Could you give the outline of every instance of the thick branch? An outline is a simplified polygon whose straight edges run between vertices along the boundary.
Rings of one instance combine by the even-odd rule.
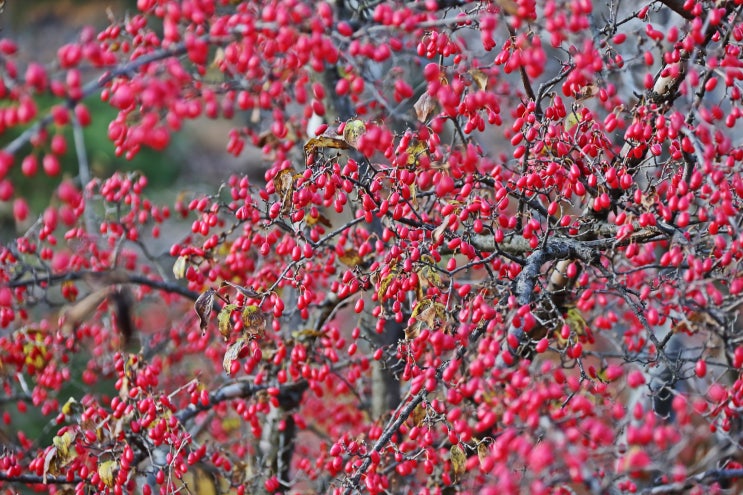
[[[52,475],[41,476],[33,474],[25,473],[15,476],[11,476],[6,473],[0,472],[0,481],[5,481],[14,483],[37,484],[53,484],[68,485],[75,484],[85,481],[81,478],[76,476],[69,480],[66,476],[50,476]]]
[[[107,284],[129,284],[140,285],[163,291],[180,295],[184,297],[195,301],[200,294],[190,290],[180,285],[171,282],[153,279],[140,275],[132,274],[121,271],[113,271],[99,272],[87,270],[82,271],[70,272],[40,277],[26,278],[18,279],[7,282],[5,286],[9,288],[27,287],[38,286],[43,283],[50,285],[55,285],[70,281],[87,280],[95,281]]]

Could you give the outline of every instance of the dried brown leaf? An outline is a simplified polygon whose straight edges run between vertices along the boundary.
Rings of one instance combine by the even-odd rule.
[[[265,315],[258,306],[250,305],[243,308],[241,315],[244,328],[244,332],[253,337],[262,337],[265,331],[267,320]]]
[[[242,351],[248,344],[248,339],[244,338],[241,338],[229,346],[224,356],[223,361],[223,368],[225,372],[229,374],[232,366],[232,362],[239,358],[239,356]]]
[[[345,139],[341,137],[335,137],[322,135],[311,139],[304,145],[305,154],[309,155],[321,148],[348,149],[349,145]]]
[[[478,69],[471,69],[468,71],[473,80],[480,90],[486,90],[488,81],[488,76],[482,70]]]
[[[214,304],[216,291],[211,288],[200,295],[194,303],[194,308],[200,320],[200,327],[203,333],[205,331],[208,325],[209,318],[212,312]]]
[[[434,114],[438,112],[439,104],[428,92],[424,92],[419,98],[414,105],[414,110],[415,110],[417,119],[421,122],[426,122]]]
[[[338,260],[345,265],[351,268],[355,267],[363,262],[362,258],[357,250],[353,248],[348,248],[342,255],[338,256]]]

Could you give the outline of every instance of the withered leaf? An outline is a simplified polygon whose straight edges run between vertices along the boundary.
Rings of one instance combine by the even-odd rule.
[[[214,304],[216,291],[213,289],[209,289],[200,295],[195,302],[194,308],[200,320],[200,327],[203,333],[205,331],[208,325],[209,318],[212,312],[213,306]]]
[[[45,455],[42,480],[45,484],[47,481],[47,474],[56,475],[58,472],[58,466],[56,460],[58,452],[56,447],[51,447]]]
[[[230,345],[225,353],[223,360],[223,368],[225,372],[229,374],[231,370],[232,362],[236,360],[239,356],[241,352],[248,344],[248,338],[241,338],[237,340],[237,341]]]
[[[348,267],[353,268],[362,263],[363,259],[362,258],[357,250],[353,248],[348,248],[350,249],[346,249],[342,255],[338,256],[339,261]]]
[[[415,165],[419,162],[419,157],[424,153],[428,151],[428,148],[426,144],[420,141],[416,141],[406,148],[406,153],[408,154],[407,165]]]
[[[450,450],[450,460],[453,474],[457,477],[461,475],[465,472],[466,468],[467,457],[462,447],[457,444],[452,446]]]
[[[276,192],[281,199],[282,205],[282,211],[288,210],[291,204],[291,200],[293,188],[295,172],[296,172],[292,167],[279,172],[273,180],[274,187]]]
[[[414,110],[415,110],[417,119],[421,122],[425,122],[435,113],[437,113],[439,106],[437,101],[428,92],[424,92],[419,98],[414,105]]]
[[[478,69],[470,69],[468,72],[477,86],[480,90],[484,90],[487,88],[488,76],[482,70]]]
[[[226,339],[228,338],[231,332],[232,328],[231,321],[231,317],[232,313],[238,306],[234,304],[226,304],[220,311],[217,318],[220,334]]]
[[[266,317],[259,307],[254,305],[250,305],[243,308],[241,316],[244,327],[244,332],[248,334],[252,337],[260,337],[264,334],[267,322]]]
[[[247,297],[257,299],[261,298],[262,296],[261,294],[250,288],[247,288],[237,284],[227,281],[223,281],[222,286],[226,285],[235,289]]]
[[[411,413],[410,418],[414,425],[419,426],[427,416],[427,412],[426,407],[423,403],[419,403]]]
[[[343,137],[346,143],[352,147],[356,148],[358,144],[360,138],[364,133],[366,131],[366,127],[363,121],[356,119],[347,122],[343,130]]]
[[[341,137],[335,137],[322,135],[311,139],[304,145],[305,154],[309,155],[321,148],[348,149],[350,145]]]
[[[320,224],[330,228],[332,225],[330,221],[327,217],[320,213],[317,217],[311,215],[307,215],[304,219],[307,225],[311,226],[319,223]]]

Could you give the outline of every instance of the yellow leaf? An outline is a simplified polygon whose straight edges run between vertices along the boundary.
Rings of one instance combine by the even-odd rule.
[[[319,213],[316,217],[311,215],[306,215],[304,219],[307,225],[311,226],[318,223],[327,227],[332,227],[330,220],[325,216],[323,214]]]
[[[450,450],[450,460],[453,474],[457,477],[464,473],[466,469],[467,456],[462,448],[458,444],[452,446]]]
[[[363,121],[357,119],[353,120],[347,121],[345,126],[343,130],[343,137],[346,143],[352,147],[356,148],[359,140],[366,130],[366,127]]]
[[[345,139],[341,138],[321,135],[310,139],[304,146],[305,154],[309,155],[310,154],[321,148],[348,149],[350,144]]]
[[[248,339],[244,338],[241,338],[231,345],[230,345],[225,353],[223,360],[223,368],[228,375],[231,371],[232,362],[236,360],[239,356],[241,352],[248,344]]]
[[[342,255],[338,256],[339,261],[348,267],[353,268],[358,265],[362,264],[363,260],[356,249],[348,248]]]
[[[408,154],[407,165],[417,165],[420,156],[428,151],[428,147],[424,142],[416,141],[406,148],[406,153]]]
[[[67,416],[77,413],[81,413],[83,409],[83,406],[79,404],[77,400],[71,397],[67,401],[62,407],[61,410],[62,413]]]
[[[188,257],[186,256],[179,256],[174,263],[173,268],[173,273],[176,279],[180,279],[184,278],[187,269],[187,265]]]
[[[113,487],[115,480],[114,474],[117,467],[116,462],[112,460],[108,460],[103,462],[99,464],[98,469],[98,473],[101,479],[105,485],[109,487]]]
[[[390,273],[381,280],[377,294],[379,301],[382,301],[387,290],[396,276],[396,273]]]

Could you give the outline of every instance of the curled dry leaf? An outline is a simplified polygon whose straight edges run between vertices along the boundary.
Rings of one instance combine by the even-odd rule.
[[[221,286],[228,286],[234,288],[247,297],[257,299],[261,298],[262,296],[261,294],[250,288],[247,288],[237,284],[227,281],[223,281]]]
[[[243,308],[241,315],[245,333],[252,337],[262,337],[265,331],[267,320],[265,315],[258,306],[250,305]]]
[[[349,149],[349,144],[344,138],[322,135],[311,139],[304,145],[305,154],[310,155],[318,149],[322,148]]]
[[[240,354],[244,348],[248,345],[249,339],[245,338],[241,338],[237,340],[237,341],[230,345],[225,353],[223,360],[223,368],[225,372],[229,374],[231,370],[232,362],[239,358]]]
[[[216,291],[212,289],[209,289],[198,297],[194,304],[194,308],[200,320],[200,327],[203,333],[205,331],[208,325],[209,318],[212,312],[213,306],[214,304]]]
[[[414,105],[414,110],[415,110],[417,119],[421,122],[426,122],[434,114],[438,112],[439,104],[431,95],[426,92],[424,92],[419,98]]]

